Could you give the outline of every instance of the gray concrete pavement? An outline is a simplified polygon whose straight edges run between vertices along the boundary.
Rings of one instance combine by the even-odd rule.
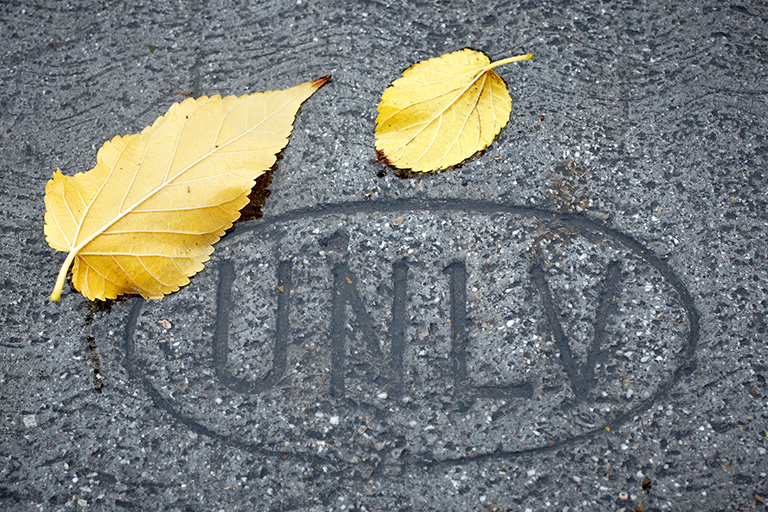
[[[3,2],[0,6],[0,215],[2,303],[0,307],[0,508],[7,510],[494,510],[762,510],[768,497],[768,363],[765,350],[768,303],[767,202],[768,8],[762,3],[381,2],[300,1],[285,2]],[[94,305],[66,287],[60,304],[47,301],[63,256],[48,247],[43,234],[44,186],[57,166],[69,175],[92,168],[100,144],[116,135],[137,132],[185,95],[236,94],[287,87],[331,73],[334,78],[302,107],[290,142],[272,175],[263,217],[241,223],[218,244],[211,260],[189,286],[159,301],[126,300]],[[481,49],[494,59],[533,51],[533,60],[500,68],[514,101],[511,121],[491,147],[458,168],[433,175],[403,178],[375,160],[373,129],[378,101],[384,88],[413,62],[465,47]]]

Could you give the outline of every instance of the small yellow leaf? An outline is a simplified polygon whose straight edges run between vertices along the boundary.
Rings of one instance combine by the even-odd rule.
[[[384,91],[379,107],[375,134],[377,151],[381,159],[398,168],[424,172],[442,169],[458,164],[488,146],[509,120],[511,109],[511,100],[506,84],[492,69],[498,66],[512,62],[532,59],[532,53],[493,62],[482,52],[465,49],[420,62],[408,69]]]
[[[320,87],[330,80],[328,76],[287,89],[240,96],[191,98],[171,106],[168,112],[138,134],[118,136],[104,144],[97,154],[97,165],[89,171],[69,177],[57,171],[46,187],[45,235],[53,249],[69,253],[60,271],[50,300],[59,300],[68,269],[72,266],[73,284],[86,298],[102,300],[126,293],[140,294],[146,298],[159,298],[189,283],[189,277],[201,270],[213,250],[212,246],[239,216],[239,210],[248,203],[248,194],[256,178],[273,167],[277,154],[286,146],[298,108]]]

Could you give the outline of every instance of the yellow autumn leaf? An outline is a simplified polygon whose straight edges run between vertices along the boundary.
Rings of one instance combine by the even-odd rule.
[[[72,265],[72,284],[88,299],[108,299],[126,293],[139,294],[146,298],[159,298],[189,283],[189,277],[202,269],[213,250],[212,246],[239,216],[239,210],[245,206],[255,179],[273,166],[277,155],[286,145],[299,107],[320,87],[330,80],[328,76],[287,89],[240,96],[191,98],[176,104],[141,133],[117,137],[105,143],[98,152],[96,166],[89,171],[69,177],[57,170],[46,186],[45,235],[53,249],[69,253],[59,272],[50,300],[59,300],[68,270]]]
[[[419,62],[408,69],[384,91],[378,111],[375,134],[377,152],[382,160],[398,168],[421,172],[443,169],[460,163],[488,146],[509,120],[511,109],[511,100],[506,84],[492,69],[500,65],[533,58],[531,53],[492,62],[484,53],[470,49],[465,49]]]

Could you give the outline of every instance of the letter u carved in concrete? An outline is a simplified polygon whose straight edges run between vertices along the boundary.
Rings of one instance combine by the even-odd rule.
[[[234,391],[243,394],[254,394],[263,392],[275,386],[285,373],[287,349],[289,330],[288,318],[289,312],[289,297],[291,290],[291,263],[287,261],[279,262],[277,272],[278,287],[276,318],[276,332],[273,346],[272,367],[261,380],[247,380],[235,377],[230,370],[230,365],[228,360],[229,350],[229,330],[232,298],[231,297],[232,284],[235,278],[235,267],[233,261],[223,261],[220,267],[217,294],[217,312],[212,347],[212,354],[215,372],[217,377],[221,383]]]

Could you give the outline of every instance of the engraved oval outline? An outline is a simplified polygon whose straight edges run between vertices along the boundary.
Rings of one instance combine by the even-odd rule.
[[[463,211],[479,215],[508,214],[537,219],[547,224],[569,224],[581,230],[599,233],[618,242],[654,268],[674,289],[689,321],[684,350],[679,355],[682,362],[674,371],[672,378],[665,382],[649,397],[630,409],[616,412],[606,418],[604,423],[585,433],[556,440],[551,445],[510,451],[496,451],[491,453],[446,460],[425,459],[398,460],[397,465],[449,464],[453,465],[488,459],[510,457],[553,449],[591,437],[609,427],[614,429],[638,413],[647,409],[660,398],[685,374],[690,374],[695,368],[694,356],[700,336],[700,318],[690,293],[682,281],[669,266],[635,239],[615,229],[578,215],[522,206],[478,200],[440,198],[436,199],[407,198],[395,200],[364,201],[324,204],[312,207],[293,210],[270,218],[264,217],[253,222],[240,224],[219,244],[219,248],[228,245],[245,233],[262,231],[273,225],[299,220],[335,215],[347,216],[361,213],[444,212]],[[124,335],[124,355],[122,363],[131,378],[140,382],[155,406],[165,411],[177,421],[197,433],[252,453],[296,459],[312,464],[327,464],[330,459],[308,454],[274,450],[246,443],[234,437],[217,433],[175,409],[173,403],[158,392],[135,364],[133,340],[138,320],[145,300],[138,298],[131,309]]]

